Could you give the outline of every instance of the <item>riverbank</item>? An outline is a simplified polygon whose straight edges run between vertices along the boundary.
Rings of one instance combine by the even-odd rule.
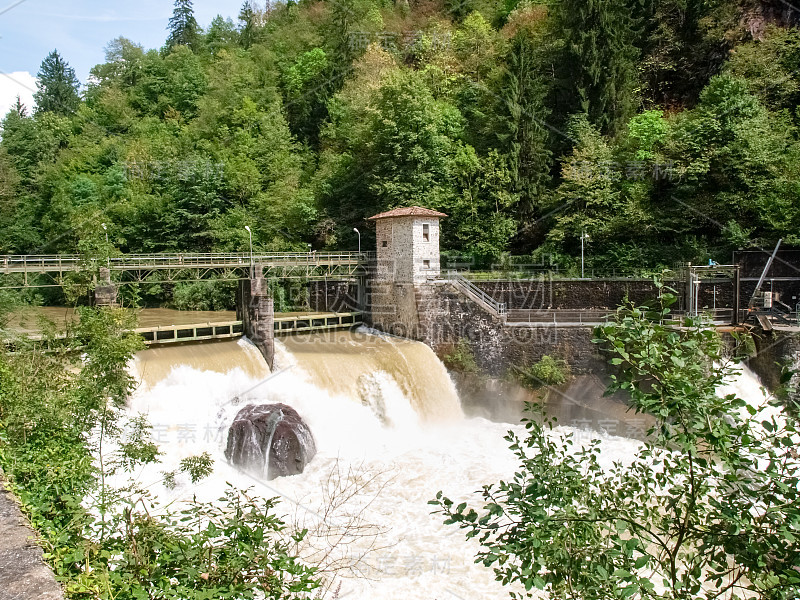
[[[63,593],[52,572],[43,560],[42,550],[37,541],[37,535],[21,511],[16,499],[7,488],[7,482],[0,470],[0,591],[0,598],[11,600],[63,600]]]

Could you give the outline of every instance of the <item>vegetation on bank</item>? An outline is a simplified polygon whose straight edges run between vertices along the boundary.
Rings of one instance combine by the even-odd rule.
[[[531,597],[534,589],[544,590],[554,599],[595,600],[622,598],[662,600],[756,598],[767,600],[791,600],[800,593],[800,477],[795,449],[799,434],[795,400],[783,398],[794,405],[782,413],[782,401],[770,399],[758,405],[719,389],[736,372],[734,359],[726,359],[719,334],[700,319],[687,319],[682,329],[665,325],[674,296],[665,292],[659,301],[645,306],[619,309],[615,322],[599,327],[595,340],[617,370],[609,391],[628,391],[634,409],[656,417],[639,452],[610,466],[602,457],[600,439],[578,441],[573,434],[554,431],[556,422],[532,418],[526,422],[527,434],[523,439],[510,432],[506,439],[519,460],[519,469],[511,479],[483,487],[483,506],[474,508],[455,503],[440,492],[432,503],[446,519],[482,544],[475,561],[493,569],[499,582],[520,585],[527,591],[511,597]]]
[[[133,472],[140,466],[160,461],[158,448],[150,439],[150,426],[143,417],[132,418],[123,408],[135,384],[126,367],[143,342],[130,331],[134,326],[132,315],[124,310],[80,308],[78,322],[65,340],[55,338],[53,328],[46,329],[54,336],[42,344],[15,337],[12,352],[4,345],[0,349],[0,464],[35,528],[41,533],[47,559],[70,599],[222,599],[263,598],[286,599],[314,598],[320,583],[314,569],[298,561],[295,552],[305,533],[292,533],[275,514],[275,501],[232,489],[217,503],[190,502],[178,508],[159,506],[147,491],[134,483],[120,489],[109,484],[110,476]],[[176,471],[164,473],[165,484],[174,486],[178,477],[194,482],[208,475],[212,467],[209,455],[185,458]]]
[[[469,374],[477,374],[479,370],[474,352],[467,338],[460,338],[456,344],[447,352],[442,355],[441,359],[447,369],[455,372]]]
[[[385,0],[293,0],[264,9],[247,0],[236,21],[217,16],[210,24],[197,24],[189,0],[178,0],[164,47],[148,50],[125,38],[114,39],[82,88],[65,58],[55,51],[42,62],[36,108],[17,105],[2,120],[0,151],[0,253],[211,251],[247,251],[250,224],[256,250],[356,249],[355,226],[369,237],[364,218],[391,207],[420,203],[449,213],[443,239],[445,249],[500,261],[504,253],[533,254],[535,262],[567,268],[576,264],[584,232],[588,237],[587,267],[629,269],[727,258],[732,248],[771,243],[777,236],[795,244],[800,223],[798,117],[800,49],[797,15],[774,0],[494,0],[389,2]]]
[[[541,359],[535,363],[527,367],[513,366],[509,372],[510,377],[523,387],[532,390],[537,390],[562,385],[567,382],[570,376],[570,369],[567,361],[547,355],[543,355]]]

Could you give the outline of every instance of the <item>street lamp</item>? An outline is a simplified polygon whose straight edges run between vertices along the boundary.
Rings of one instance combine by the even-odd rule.
[[[254,276],[254,264],[253,253],[252,236],[252,232],[250,227],[246,224],[245,229],[249,235],[250,259],[250,277],[253,278]]]
[[[361,244],[360,233],[358,229],[357,228],[353,228],[353,231],[357,233],[358,237],[358,250],[359,256],[361,253]]]
[[[106,246],[105,250],[107,254],[107,265],[110,269],[110,254],[108,246],[109,246],[109,242],[108,238],[107,227],[105,223],[101,223],[101,225],[105,233],[105,236]]]
[[[589,236],[583,231],[581,235],[581,278],[584,279],[584,268],[585,262],[584,258],[585,250],[584,251],[585,246],[585,242],[589,240]]]

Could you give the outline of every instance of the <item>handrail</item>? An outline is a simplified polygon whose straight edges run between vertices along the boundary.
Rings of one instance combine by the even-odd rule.
[[[499,302],[471,282],[455,271],[448,271],[446,274],[449,281],[468,295],[473,297],[497,315],[504,318],[507,312],[505,303]]]

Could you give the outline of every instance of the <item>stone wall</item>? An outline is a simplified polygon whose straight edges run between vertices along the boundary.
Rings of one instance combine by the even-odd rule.
[[[8,485],[0,470],[0,598],[12,600],[63,600],[64,595],[52,572],[43,560],[42,549],[37,542],[38,536],[22,513],[16,500],[7,489]]]
[[[543,279],[515,281],[511,280],[475,281],[475,285],[500,302],[505,302],[509,309],[614,309],[621,305],[627,298],[637,304],[656,297],[658,292],[651,279]],[[732,308],[735,292],[732,280],[717,283],[703,283],[700,288],[699,303],[701,308]],[[766,280],[761,291],[773,290],[781,301],[793,309],[800,300],[800,281],[777,280],[773,282]],[[758,281],[744,279],[740,285],[740,308],[746,309]],[[665,285],[676,290],[678,297],[676,309],[681,310],[686,307],[686,283],[681,281],[665,281]]]
[[[574,373],[602,373],[605,369],[605,363],[592,342],[592,326],[565,326],[555,327],[544,324],[508,325],[495,315],[461,294],[448,283],[442,281],[416,286],[415,295],[417,307],[417,319],[400,323],[394,330],[405,328],[408,332],[408,337],[422,341],[441,354],[445,353],[462,338],[468,340],[481,370],[493,376],[502,376],[512,366],[528,366],[540,360],[545,355],[566,359]]]
[[[624,303],[626,297],[634,302],[639,303],[657,296],[657,290],[652,279],[559,279],[549,280],[543,279],[518,281],[505,280],[474,282],[477,286],[496,300],[506,303],[507,309],[613,309]],[[675,288],[671,281],[665,283]]]

